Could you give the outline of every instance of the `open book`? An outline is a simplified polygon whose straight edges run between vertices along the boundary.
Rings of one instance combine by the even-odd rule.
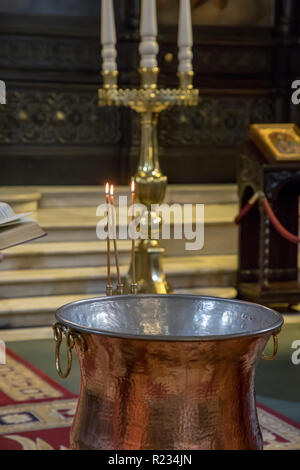
[[[31,213],[16,214],[8,204],[0,202],[0,250],[1,250],[39,238],[46,234],[36,221],[28,217]]]

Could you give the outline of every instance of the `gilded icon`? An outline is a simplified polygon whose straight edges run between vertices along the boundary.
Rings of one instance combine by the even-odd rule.
[[[259,125],[252,125],[250,129],[250,136],[252,140],[262,152],[267,161],[272,162],[300,161],[300,130],[295,124],[261,124]]]

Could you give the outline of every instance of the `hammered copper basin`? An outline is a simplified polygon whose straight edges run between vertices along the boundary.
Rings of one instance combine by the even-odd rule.
[[[76,333],[81,342],[74,341],[81,369],[81,388],[78,406],[71,432],[71,445],[73,449],[104,449],[127,450],[152,449],[262,449],[262,439],[257,417],[254,392],[254,382],[256,366],[270,337],[279,331],[283,323],[281,315],[265,307],[245,302],[188,295],[142,295],[100,298],[76,302],[63,307],[57,311],[56,318],[59,324]]]

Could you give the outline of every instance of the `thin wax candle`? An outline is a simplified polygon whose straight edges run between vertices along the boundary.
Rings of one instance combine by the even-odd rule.
[[[107,282],[106,295],[111,297],[113,293],[111,281],[111,259],[110,238],[110,196],[110,186],[108,182],[105,187],[106,200],[107,208]]]
[[[134,226],[134,215],[135,195],[135,182],[136,181],[132,180],[131,184],[131,188],[132,208],[132,233],[131,231],[132,243],[131,258],[132,264],[132,276],[131,293],[135,295],[136,294],[137,294],[136,271],[135,266],[135,247]]]
[[[119,295],[123,295],[124,291],[124,287],[121,281],[120,271],[119,260],[117,244],[116,233],[116,224],[115,215],[114,194],[114,185],[110,185],[110,198],[112,213],[112,218],[111,216],[113,231],[113,236],[114,250],[115,258],[117,273],[117,292]]]

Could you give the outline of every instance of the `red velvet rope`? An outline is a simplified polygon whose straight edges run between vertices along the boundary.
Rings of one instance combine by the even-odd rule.
[[[237,217],[235,218],[234,223],[238,225],[248,212],[252,209],[259,198],[261,193],[257,192],[249,199],[249,200],[247,204],[243,207]]]
[[[283,226],[278,220],[271,207],[267,199],[263,197],[263,203],[265,211],[271,222],[273,226],[278,232],[284,238],[292,243],[296,244],[300,244],[300,238],[286,230]]]
[[[292,243],[296,244],[300,244],[300,239],[295,235],[291,233],[286,229],[283,226],[279,221],[273,211],[268,201],[265,196],[261,193],[256,193],[241,210],[237,217],[234,219],[235,224],[239,224],[245,216],[254,206],[257,200],[262,197],[263,205],[265,211],[271,222],[273,226],[280,235],[284,238]]]
[[[241,210],[237,217],[235,218],[234,222],[236,225],[240,224],[241,221],[248,212],[252,209],[253,205],[248,202]]]

